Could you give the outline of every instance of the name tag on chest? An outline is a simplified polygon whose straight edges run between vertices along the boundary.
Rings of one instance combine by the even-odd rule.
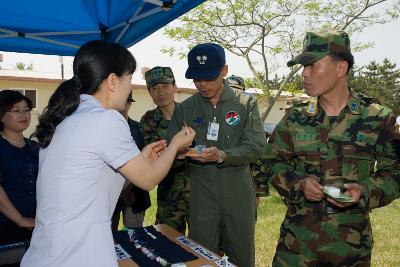
[[[210,122],[208,123],[207,140],[211,140],[216,141],[218,140],[219,124],[220,123],[214,122]]]

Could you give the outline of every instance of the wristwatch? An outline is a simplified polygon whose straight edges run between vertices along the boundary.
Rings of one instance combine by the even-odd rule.
[[[225,156],[225,152],[223,150],[219,150],[219,152],[218,150],[219,156],[217,160],[217,163],[222,163],[224,160]]]

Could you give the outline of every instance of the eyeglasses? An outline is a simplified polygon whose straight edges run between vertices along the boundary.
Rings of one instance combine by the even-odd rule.
[[[14,109],[16,110],[11,110],[7,112],[9,112],[16,115],[20,114],[21,115],[25,115],[30,114],[31,110],[27,109],[21,110]]]

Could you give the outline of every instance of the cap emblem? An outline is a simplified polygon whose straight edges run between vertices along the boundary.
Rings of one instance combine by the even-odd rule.
[[[204,55],[202,56],[197,56],[196,58],[199,63],[199,64],[204,65],[206,63],[207,57],[208,56]]]

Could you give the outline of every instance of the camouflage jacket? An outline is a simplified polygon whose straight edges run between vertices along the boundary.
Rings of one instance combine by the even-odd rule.
[[[390,109],[381,105],[374,99],[363,96],[350,91],[350,97],[347,104],[336,118],[329,118],[318,104],[314,115],[309,115],[310,107],[309,103],[298,104],[289,111],[277,126],[273,134],[273,151],[274,157],[272,166],[269,170],[271,177],[271,182],[277,190],[288,202],[297,203],[305,201],[300,188],[300,181],[307,176],[313,176],[323,185],[338,182],[347,183],[356,182],[365,186],[364,196],[358,204],[361,208],[368,209],[384,206],[399,196],[399,188],[400,166],[393,135],[389,129],[393,123],[393,115]]]
[[[257,197],[267,197],[269,194],[269,186],[268,188],[269,177],[267,172],[269,164],[270,164],[270,158],[267,157],[271,155],[271,153],[265,152],[266,156],[250,164],[251,175],[253,179],[255,191]],[[265,146],[266,146],[265,150],[267,150],[267,146],[271,146],[272,145],[266,143]]]
[[[166,138],[166,135],[168,128],[169,121],[163,118],[162,113],[161,115],[161,110],[157,107],[156,109],[150,110],[145,113],[142,117],[140,121],[140,129],[146,145]]]

